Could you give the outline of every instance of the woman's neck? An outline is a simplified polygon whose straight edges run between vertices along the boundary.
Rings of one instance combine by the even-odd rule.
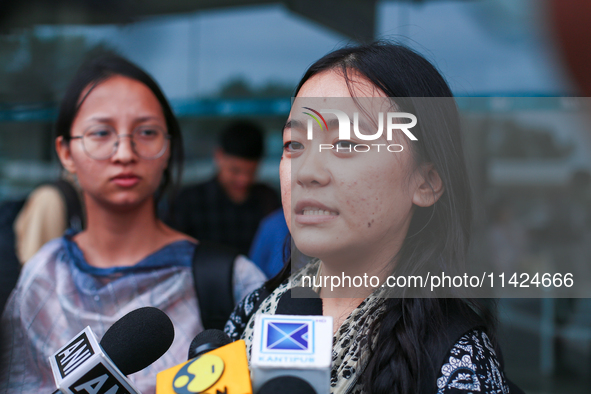
[[[347,318],[366,298],[335,298],[331,297],[327,298],[322,297],[323,311],[323,316],[331,316],[333,319],[333,335],[337,332],[343,323]]]
[[[333,333],[336,333],[345,320],[356,308],[378,288],[382,285],[391,272],[394,263],[391,256],[395,256],[401,248],[397,245],[389,245],[382,248],[376,248],[373,254],[355,255],[351,253],[346,256],[338,256],[334,259],[321,260],[320,266],[316,280],[316,284],[321,284],[320,295],[323,302],[323,315],[333,316]]]
[[[93,266],[103,268],[134,265],[141,260],[176,239],[182,239],[182,235],[169,228],[156,218],[153,198],[148,199],[132,209],[117,211],[103,205],[85,195],[85,200],[87,215],[87,229],[73,238],[83,252],[88,263]]]
[[[383,284],[392,271],[394,263],[391,256],[396,256],[400,248],[396,245],[389,245],[381,248],[377,248],[373,251],[365,251],[368,253],[355,253],[355,251],[351,251],[345,255],[323,256],[320,266],[317,281],[320,282],[321,292],[328,297],[345,298],[367,298],[375,289]]]

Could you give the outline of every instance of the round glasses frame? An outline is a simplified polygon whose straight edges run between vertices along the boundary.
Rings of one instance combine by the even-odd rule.
[[[152,126],[148,127],[142,126],[133,130],[131,134],[117,134],[114,128],[107,126],[102,126],[99,130],[111,132],[116,139],[112,141],[104,141],[103,144],[112,144],[112,148],[110,154],[100,155],[92,154],[87,146],[91,133],[95,133],[98,131],[92,128],[85,131],[82,136],[74,136],[69,138],[70,140],[79,139],[81,140],[84,152],[89,157],[96,160],[107,160],[114,156],[118,149],[120,141],[124,137],[129,137],[132,148],[135,154],[144,159],[151,160],[157,159],[163,155],[168,147],[171,137],[172,136],[159,127]],[[140,138],[135,136],[145,130],[155,130],[163,134],[162,147],[159,152],[152,155],[146,155],[139,152],[137,148],[138,144],[135,140]],[[141,145],[146,143],[139,142],[140,146]]]

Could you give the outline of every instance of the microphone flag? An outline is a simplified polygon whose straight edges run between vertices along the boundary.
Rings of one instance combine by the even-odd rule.
[[[156,394],[252,394],[252,389],[247,359],[245,341],[239,340],[209,352],[157,374]]]
[[[309,383],[318,394],[328,394],[330,390],[330,378],[332,355],[333,324],[332,317],[319,315],[270,315],[260,314],[255,317],[255,322],[251,360],[252,383],[254,392],[258,392],[265,383],[277,377],[294,376],[300,378]]]

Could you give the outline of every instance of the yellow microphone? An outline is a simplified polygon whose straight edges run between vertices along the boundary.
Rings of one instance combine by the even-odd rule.
[[[157,374],[156,394],[252,394],[252,389],[247,359],[245,341],[239,340],[203,354],[186,362],[161,372]]]

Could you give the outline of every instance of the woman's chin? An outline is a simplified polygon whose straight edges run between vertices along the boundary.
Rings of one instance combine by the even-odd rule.
[[[126,194],[128,195],[123,195],[115,196],[112,198],[103,200],[101,205],[108,207],[109,210],[120,213],[130,212],[140,208],[150,199],[142,196]]]
[[[323,261],[333,260],[334,259],[341,255],[340,251],[331,247],[329,243],[318,240],[313,241],[297,243],[295,242],[297,250],[305,255],[313,258],[317,258]]]

